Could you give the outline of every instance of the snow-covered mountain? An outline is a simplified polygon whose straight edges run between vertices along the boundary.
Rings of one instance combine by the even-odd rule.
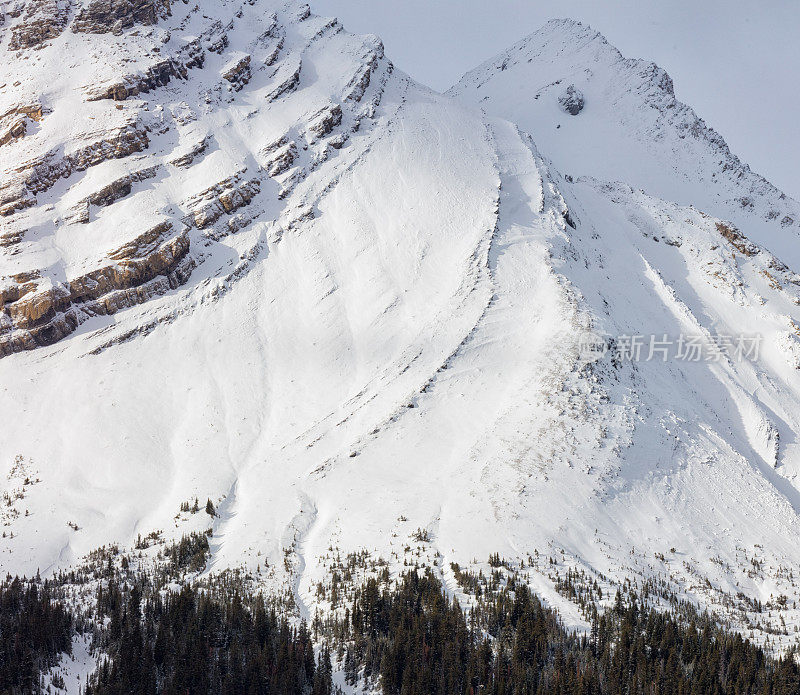
[[[794,577],[800,569],[800,280],[799,205],[748,169],[689,108],[675,100],[668,75],[651,64],[625,59],[600,36],[574,21],[554,22],[468,76],[442,96],[394,69],[376,37],[356,37],[300,4],[261,0],[169,5],[165,0],[4,2],[0,102],[0,453],[7,504],[1,508],[0,570],[29,573],[67,568],[104,543],[132,547],[138,536],[177,537],[204,524],[181,503],[209,498],[216,504],[210,572],[243,565],[271,591],[292,589],[302,615],[324,606],[313,591],[335,554],[364,550],[398,570],[408,562],[430,564],[453,586],[451,562],[480,567],[491,552],[531,565],[530,582],[569,617],[578,615],[536,568],[535,554],[606,579],[660,577],[685,596],[730,616],[740,628],[758,623],[789,644],[800,621]],[[627,335],[645,340],[640,361],[618,354]],[[736,355],[736,337],[761,337],[758,354]],[[703,359],[678,358],[681,336],[703,349]],[[754,618],[754,603],[781,597],[789,599]],[[663,349],[647,360],[652,335]]]

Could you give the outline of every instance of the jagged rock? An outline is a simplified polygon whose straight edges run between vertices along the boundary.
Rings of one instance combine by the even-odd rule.
[[[252,57],[248,54],[230,64],[223,70],[222,75],[224,79],[230,82],[235,91],[240,91],[250,80],[252,75],[250,65]]]
[[[8,303],[4,308],[8,313],[14,326],[18,328],[29,328],[33,326],[43,317],[51,313],[65,301],[69,299],[69,290],[63,285],[59,284],[43,291],[26,292],[18,301]]]
[[[25,294],[35,289],[35,283],[31,281],[37,280],[41,275],[37,271],[29,273],[24,273],[16,275],[0,280],[0,311],[4,309],[5,304],[18,301]]]
[[[0,146],[1,146],[13,140],[18,139],[24,136],[26,132],[26,120],[24,116],[14,119],[0,134]]]
[[[89,222],[90,216],[90,206],[88,200],[84,200],[72,207],[64,217],[64,221],[70,224],[85,224]]]
[[[261,182],[257,177],[246,181],[241,181],[241,173],[224,180],[205,190],[193,196],[186,202],[190,210],[189,222],[194,224],[199,230],[214,224],[223,214],[228,214],[249,203],[260,191]]]
[[[197,68],[202,68],[205,62],[205,52],[203,47],[199,38],[190,41],[176,53],[176,61],[186,69]]]
[[[372,75],[378,68],[379,62],[384,56],[384,48],[382,43],[376,39],[375,47],[367,54],[364,64],[359,69],[351,79],[345,90],[344,101],[360,102],[371,82]]]
[[[0,188],[0,216],[8,216],[26,208],[36,205],[36,198],[30,194],[24,185],[21,185],[17,182],[13,182]]]
[[[573,85],[571,83],[558,98],[558,102],[562,109],[571,115],[577,115],[584,108],[585,102],[583,93]]]
[[[219,55],[228,47],[229,43],[228,32],[232,27],[230,23],[226,26],[219,20],[215,20],[198,36],[198,44],[204,49]]]
[[[194,263],[188,256],[190,241],[186,230],[170,238],[172,223],[165,221],[144,232],[131,242],[109,254],[109,262],[94,270],[63,283],[55,283],[42,279],[36,274],[0,279],[0,357],[16,352],[54,343],[70,333],[88,316],[113,313],[122,308],[131,306],[184,283],[188,278]]]
[[[360,101],[364,94],[370,83],[372,70],[369,65],[367,65],[362,67],[353,79],[351,83],[351,88],[344,98],[347,101]]]
[[[166,58],[151,65],[142,73],[126,75],[117,80],[86,88],[85,92],[87,101],[95,101],[105,99],[120,101],[141,93],[145,93],[169,83],[172,78],[185,78],[187,74],[186,68],[170,58]]]
[[[219,55],[227,48],[229,44],[229,40],[227,34],[223,33],[223,34],[208,44],[208,50]]]
[[[10,172],[9,180],[0,189],[0,215],[6,216],[36,204],[35,196],[30,195],[48,190],[58,179],[68,176],[74,171],[81,171],[110,159],[124,157],[143,150],[148,146],[149,140],[146,128],[137,121],[132,121],[108,133],[103,137],[80,148],[75,152],[59,157],[57,152],[51,152],[23,163]]]
[[[35,121],[41,121],[44,116],[43,107],[39,104],[32,104],[30,105],[20,105],[13,107],[5,112],[0,118],[0,146],[25,136],[27,129],[27,122],[29,119]]]
[[[721,222],[717,222],[716,227],[722,236],[743,255],[750,256],[756,255],[759,251],[758,247],[747,239],[732,225]]]
[[[284,143],[276,149],[268,152],[268,158],[265,162],[263,167],[268,173],[271,178],[277,176],[288,170],[292,165],[297,155],[297,145],[293,142],[284,142]]]
[[[65,0],[27,0],[21,22],[12,28],[9,44],[9,50],[16,50],[38,46],[47,40],[58,37],[63,31],[69,18],[69,2]]]
[[[169,163],[177,167],[186,167],[190,165],[196,157],[206,151],[208,145],[211,140],[211,136],[207,136],[195,144],[185,153],[169,161]]]
[[[90,206],[93,205],[102,207],[111,205],[118,200],[130,194],[134,183],[155,177],[160,167],[157,165],[131,173],[113,181],[92,194],[72,207],[64,219],[68,223],[88,223],[90,218]]]
[[[271,102],[296,88],[299,83],[302,69],[302,62],[299,58],[294,65],[284,66],[279,67],[276,74],[280,76],[283,72],[284,77],[279,77],[279,82],[269,92],[266,97],[267,102]]]
[[[341,123],[342,119],[342,110],[340,105],[336,104],[322,112],[322,114],[312,121],[307,130],[315,138],[321,138],[331,133],[333,129]]]
[[[110,205],[121,198],[130,194],[133,183],[139,182],[154,177],[159,169],[157,165],[131,173],[110,183],[88,197],[87,200],[91,204],[99,206],[106,206]]]
[[[19,243],[22,239],[24,235],[24,230],[18,229],[0,234],[0,248],[6,248],[11,247]]]
[[[227,222],[227,231],[230,233],[235,233],[251,224],[261,213],[257,212],[252,215],[238,213],[231,215]]]
[[[127,244],[114,251],[109,254],[109,258],[116,260],[128,260],[137,257],[143,257],[152,252],[156,243],[172,229],[172,223],[165,221],[156,225],[143,233]]]
[[[93,0],[81,10],[72,25],[72,31],[78,33],[119,33],[135,24],[154,25],[162,15],[168,15],[170,11],[170,0]]]
[[[219,196],[219,200],[225,212],[230,214],[232,212],[245,204],[245,199],[242,193],[239,189],[234,189],[225,192]]]
[[[272,141],[263,147],[259,153],[263,156],[268,156],[274,153],[281,148],[286,145],[289,141],[287,135],[283,135]]]

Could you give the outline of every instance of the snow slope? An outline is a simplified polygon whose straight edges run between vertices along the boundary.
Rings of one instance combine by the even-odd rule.
[[[796,625],[799,515],[800,278],[778,258],[796,229],[758,215],[781,196],[753,174],[718,174],[716,188],[691,181],[681,163],[692,161],[711,178],[712,135],[680,139],[671,120],[654,124],[635,87],[626,84],[636,123],[627,152],[632,168],[559,147],[555,135],[539,138],[536,109],[492,115],[424,88],[393,68],[374,37],[357,38],[295,3],[253,2],[173,7],[153,24],[117,18],[105,34],[74,33],[81,9],[70,4],[62,32],[31,51],[6,52],[2,61],[19,74],[20,86],[0,92],[7,103],[42,103],[45,116],[0,149],[3,181],[25,204],[3,217],[3,337],[9,354],[0,359],[0,459],[9,503],[1,510],[0,570],[30,573],[68,567],[103,543],[128,545],[158,529],[168,538],[213,524],[211,572],[243,565],[271,591],[291,589],[304,616],[323,606],[314,593],[336,555],[364,550],[400,571],[408,561],[432,564],[448,579],[449,562],[479,567],[493,551],[515,562],[550,556],[558,566],[579,566],[610,579],[662,577],[685,596],[729,614],[742,628],[754,617],[750,600],[788,595],[787,607],[758,617],[762,626]],[[762,354],[751,360],[629,362],[585,353],[586,340],[650,333],[697,335],[707,346],[718,334],[763,334]],[[27,177],[37,156],[54,162],[87,143],[113,141],[123,115],[147,137],[140,149]],[[650,132],[658,157],[675,148],[675,169],[655,175],[637,157]],[[141,90],[141,78],[156,55],[174,60],[174,74]],[[196,498],[216,503],[217,518],[180,513],[181,503]],[[499,112],[525,90],[497,84],[488,66]],[[530,581],[553,602],[560,599],[535,561]],[[108,182],[154,166],[155,174],[103,191]],[[606,115],[596,116],[596,148],[609,145],[603,127],[616,128]],[[575,124],[600,110],[588,85],[587,101]],[[751,211],[734,204],[740,194],[758,198]],[[3,28],[6,46],[24,13]],[[81,69],[55,71],[62,60]],[[556,167],[581,178],[568,182]]]

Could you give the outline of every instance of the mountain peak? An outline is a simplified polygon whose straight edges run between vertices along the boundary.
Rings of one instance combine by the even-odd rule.
[[[464,101],[476,103],[491,114],[514,121],[533,135],[542,151],[564,172],[574,176],[586,175],[605,181],[636,181],[639,186],[660,197],[696,207],[747,228],[754,237],[794,264],[800,264],[799,239],[800,205],[756,173],[731,152],[723,138],[705,123],[689,106],[676,99],[672,79],[662,68],[649,61],[627,58],[587,25],[569,19],[549,21],[544,27],[466,75],[448,93]],[[574,118],[565,118],[557,100],[570,85],[585,96],[585,107]]]

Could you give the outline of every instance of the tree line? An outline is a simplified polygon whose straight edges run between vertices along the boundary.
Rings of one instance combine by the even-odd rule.
[[[715,626],[708,617],[698,614],[692,620],[644,605],[635,595],[618,596],[614,605],[602,613],[594,611],[589,635],[566,631],[556,612],[546,607],[522,582],[479,601],[467,614],[455,599],[449,601],[439,580],[431,572],[404,574],[397,586],[383,586],[370,578],[358,592],[351,608],[330,630],[338,641],[348,684],[378,684],[386,695],[652,695],[797,695],[800,691],[800,672],[793,651],[777,661],[737,633]]]
[[[393,583],[386,572],[361,584],[337,614],[315,621],[310,631],[304,622],[292,623],[261,595],[254,595],[240,579],[222,580],[213,585],[164,586],[155,574],[114,569],[104,564],[92,605],[75,612],[58,583],[75,580],[72,574],[53,581],[8,579],[0,585],[0,695],[24,695],[41,692],[41,674],[56,664],[79,630],[91,630],[95,652],[103,655],[99,667],[83,683],[84,695],[337,695],[332,675],[334,661],[350,686],[389,695],[791,695],[800,694],[800,670],[793,650],[776,660],[758,646],[695,610],[654,608],[633,592],[618,593],[612,605],[602,610],[590,605],[590,631],[578,634],[565,629],[557,613],[549,608],[520,581],[492,578],[465,608],[449,597],[439,579],[429,571],[409,571]],[[175,561],[191,561],[202,548],[187,542]]]

